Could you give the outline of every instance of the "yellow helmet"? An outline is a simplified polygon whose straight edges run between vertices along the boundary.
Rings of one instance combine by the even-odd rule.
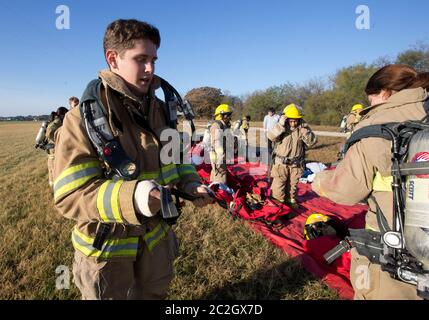
[[[307,219],[304,228],[304,236],[306,240],[308,240],[327,235],[333,235],[337,234],[337,226],[335,221],[331,218],[326,215],[318,213],[312,213]]]
[[[287,118],[294,119],[300,119],[303,117],[302,112],[295,104],[289,104],[284,108],[283,113]]]
[[[355,111],[364,109],[364,107],[360,104],[355,104],[352,108],[351,112],[352,111],[353,112]]]
[[[224,114],[231,114],[232,112],[232,108],[227,104],[221,104],[216,108],[215,113],[214,115],[216,120],[221,120],[221,116]]]

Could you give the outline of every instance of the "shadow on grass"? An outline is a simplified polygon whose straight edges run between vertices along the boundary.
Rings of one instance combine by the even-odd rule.
[[[216,288],[198,298],[204,300],[226,300],[230,299],[237,300],[277,300],[302,296],[302,292],[303,288],[308,282],[317,280],[316,278],[304,270],[298,261],[294,259],[290,259],[270,269],[265,269],[254,273],[250,278],[221,287]]]

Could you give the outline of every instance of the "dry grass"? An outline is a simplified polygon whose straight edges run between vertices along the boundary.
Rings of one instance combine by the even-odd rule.
[[[3,124],[0,128],[0,141],[3,151],[3,155],[0,160],[0,268],[0,299],[69,299],[78,297],[77,289],[59,291],[55,289],[56,269],[59,265],[71,266],[72,248],[70,241],[70,233],[73,223],[60,216],[53,208],[53,202],[47,180],[46,153],[34,149],[34,139],[40,124],[36,123]]]
[[[181,240],[181,255],[175,263],[176,276],[170,290],[170,298],[175,299],[310,299],[337,299],[336,294],[322,283],[304,270],[297,261],[291,259],[282,251],[274,246],[261,235],[256,233],[243,220],[235,220],[219,209],[206,208],[197,212],[188,209],[183,216],[177,229],[178,236]]]
[[[337,161],[337,155],[345,141],[345,138],[323,137],[318,137],[318,141],[316,145],[309,150],[306,155],[307,162],[314,161],[322,162],[326,164],[332,163]]]
[[[40,125],[39,123],[2,123],[0,127],[0,143],[3,151],[0,160],[0,299],[79,299],[79,293],[73,284],[69,290],[55,290],[55,283],[57,276],[55,270],[59,265],[72,266],[72,254],[73,250],[70,239],[70,233],[73,223],[59,215],[53,207],[52,195],[48,186],[46,162],[47,158],[44,152],[33,149],[34,138]],[[218,207],[211,207],[196,211],[192,205],[187,205],[179,223],[175,228],[181,243],[181,255],[175,263],[176,274],[169,293],[169,299],[338,299],[337,295],[322,283],[304,270],[295,260],[291,259],[282,251],[272,245],[262,236],[256,233],[241,220],[234,220]],[[342,139],[330,138],[320,138],[321,147],[309,152],[309,157],[329,162],[333,161]]]

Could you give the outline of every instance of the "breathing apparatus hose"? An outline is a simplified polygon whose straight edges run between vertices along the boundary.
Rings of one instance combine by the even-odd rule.
[[[172,92],[174,97],[176,98],[181,108],[186,120],[190,123],[191,129],[191,136],[192,134],[191,141],[191,147],[194,146],[195,142],[192,138],[193,137],[196,130],[195,125],[193,121],[194,116],[184,108],[185,103],[183,101],[180,95],[176,89],[164,79],[160,77],[161,83],[161,87],[166,88]],[[168,104],[168,101],[165,102]],[[165,98],[168,99],[168,97]]]
[[[401,192],[401,183],[402,185],[399,160],[400,154],[400,149],[399,142],[393,130],[387,127],[382,128],[391,136],[392,142],[392,157],[393,165],[392,176],[393,178],[392,187],[394,203],[394,211],[393,228],[394,230],[403,234],[403,217],[404,213],[403,198]]]

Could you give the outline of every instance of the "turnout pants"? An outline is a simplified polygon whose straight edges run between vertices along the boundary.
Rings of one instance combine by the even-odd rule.
[[[166,237],[160,241],[152,251],[149,250],[142,237],[140,237],[137,258],[120,257],[98,262],[93,258],[89,258],[85,256],[79,251],[75,251],[75,257],[73,268],[74,282],[79,289],[84,300],[95,300],[118,299],[122,300],[159,299],[165,299],[171,281],[173,277],[173,263],[178,254],[178,242],[171,228]]]
[[[350,276],[351,283],[355,292],[354,300],[422,300],[417,295],[416,290],[416,286],[391,278],[389,273],[382,271],[380,265],[371,263],[366,257],[358,254],[357,250],[354,247],[351,251],[352,257],[351,261]]]
[[[222,164],[218,165],[212,164],[212,167],[210,179],[213,184],[213,182],[218,183],[222,183],[226,184],[227,180],[227,166],[226,164]]]
[[[303,169],[299,166],[294,165],[274,164],[271,172],[271,176],[273,179],[271,189],[271,196],[278,200],[285,201],[291,199],[295,199],[296,195],[297,185],[299,180],[303,173]]]

